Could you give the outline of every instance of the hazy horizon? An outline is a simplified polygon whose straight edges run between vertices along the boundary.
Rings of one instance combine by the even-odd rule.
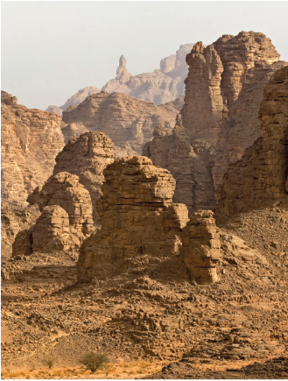
[[[237,35],[241,30],[261,32],[271,39],[282,60],[288,61],[288,47],[284,37],[287,33],[288,2],[62,2],[3,2],[2,4],[2,78],[1,89],[17,97],[19,103],[31,108],[45,109],[50,105],[61,105],[80,89],[88,86],[103,87],[110,79],[115,78],[120,55],[124,55],[127,60],[127,70],[134,75],[159,69],[160,59],[175,53],[181,44],[201,42],[207,45],[212,43],[224,34]]]

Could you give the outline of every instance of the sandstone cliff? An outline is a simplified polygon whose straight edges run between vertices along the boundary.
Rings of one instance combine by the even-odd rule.
[[[68,99],[65,103],[65,104],[59,107],[58,106],[50,105],[45,111],[57,113],[61,116],[62,116],[63,111],[67,110],[70,106],[78,105],[83,102],[86,98],[87,97],[93,94],[99,93],[101,91],[97,88],[92,86],[88,87],[86,87],[82,89],[81,89],[75,94]]]
[[[17,105],[17,98],[12,96],[2,90],[1,95],[1,123],[2,127],[1,132],[2,161],[1,165],[2,173],[2,199],[19,206],[26,205],[27,196],[31,193],[36,186],[41,185],[52,173],[55,162],[55,158],[58,153],[64,146],[64,139],[60,128],[61,122],[61,118],[55,114],[35,109],[27,109],[25,106]]]
[[[181,111],[182,125],[177,123],[172,133],[166,134],[155,132],[153,140],[144,147],[143,154],[151,158],[154,164],[169,169],[177,183],[174,202],[184,202],[190,210],[209,209],[216,206],[216,194],[223,181],[223,176],[228,167],[229,163],[234,163],[242,157],[246,148],[252,145],[262,134],[258,117],[258,110],[265,85],[277,70],[287,65],[287,62],[279,62],[279,55],[269,39],[261,33],[247,32],[241,32],[236,37],[225,35],[220,38],[214,43],[205,48],[201,42],[196,43],[186,59],[190,69],[186,81],[185,103]]]
[[[79,176],[79,182],[87,189],[90,194],[93,208],[93,215],[94,223],[97,224],[100,222],[96,209],[96,202],[102,195],[100,188],[104,180],[103,170],[107,167],[106,166],[114,161],[114,153],[112,141],[104,133],[94,131],[92,132],[87,132],[76,139],[70,139],[61,152],[56,156],[56,164],[54,168],[53,175],[55,175],[60,172],[67,172]]]
[[[78,106],[63,112],[63,121],[68,125],[62,129],[66,143],[72,137],[76,137],[85,132],[90,131],[102,131],[112,140],[115,146],[115,152],[116,156],[124,156],[138,154],[142,151],[143,144],[150,140],[154,129],[158,123],[162,123],[168,129],[173,127],[177,110],[169,105],[165,105],[157,106],[152,103],[140,101],[123,94],[119,93],[108,94],[107,92],[102,92],[88,97]]]
[[[216,270],[211,270],[219,258],[213,254],[221,254],[218,246],[212,242],[210,246],[211,232],[216,238],[216,227],[212,228],[213,223],[212,212],[191,216],[189,228],[183,230],[189,220],[187,207],[183,204],[173,204],[172,199],[175,187],[175,181],[167,170],[153,166],[151,161],[145,157],[137,156],[130,158],[118,158],[104,170],[105,181],[102,186],[103,195],[97,202],[97,210],[103,222],[100,230],[93,234],[81,246],[79,259],[77,263],[78,282],[88,282],[95,276],[99,279],[112,274],[118,274],[127,269],[136,272],[143,271],[147,268],[156,272],[162,271],[171,275],[176,269],[182,266],[182,273],[183,279],[187,279],[187,268],[189,269],[191,278],[202,283],[211,283],[217,280]],[[196,233],[190,227],[201,224]],[[181,254],[182,239],[184,239],[185,249]],[[197,242],[190,243],[195,237],[195,233],[198,238]],[[183,266],[182,254],[188,267]],[[190,251],[190,246],[195,249]],[[202,251],[198,253],[200,246]]]
[[[194,44],[186,44],[180,46],[179,50],[174,54],[161,60],[160,65],[160,70],[156,69],[153,73],[145,73],[133,76],[126,70],[126,60],[124,56],[121,56],[119,62],[119,66],[116,71],[117,75],[115,79],[111,80],[101,89],[110,93],[117,92],[123,93],[140,100],[151,102],[153,102],[157,105],[172,101],[176,98],[184,94],[184,80],[188,74],[187,65],[185,61],[186,54],[190,52]]]
[[[275,73],[274,77],[266,86],[264,92],[264,98],[261,103],[259,113],[259,118],[262,122],[261,129],[263,133],[263,137],[259,138],[252,146],[247,149],[242,159],[229,167],[228,171],[225,175],[224,180],[219,196],[219,211],[231,213],[243,212],[248,209],[265,206],[270,200],[288,200],[288,87],[288,65]]]

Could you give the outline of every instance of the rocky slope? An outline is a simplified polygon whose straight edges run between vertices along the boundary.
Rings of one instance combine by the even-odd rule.
[[[185,60],[186,55],[191,51],[193,44],[186,44],[180,46],[179,50],[174,54],[161,60],[160,65],[160,70],[156,69],[153,73],[145,73],[133,76],[126,70],[126,60],[124,56],[120,56],[119,65],[116,72],[117,75],[115,79],[111,80],[101,89],[110,93],[117,92],[123,93],[140,100],[153,102],[157,105],[172,101],[176,98],[184,94],[184,79],[186,78],[188,70]]]
[[[81,89],[75,94],[68,99],[65,103],[65,104],[59,107],[58,106],[50,105],[45,111],[57,113],[61,116],[62,116],[63,111],[65,111],[71,106],[78,105],[84,101],[87,97],[93,94],[99,93],[101,91],[97,88],[92,86],[88,87],[86,87],[82,89]]]
[[[3,91],[1,93],[1,136],[2,158],[1,166],[2,174],[2,200],[12,203],[18,206],[27,205],[26,201],[27,197],[33,190],[37,186],[42,184],[52,173],[55,162],[55,158],[58,153],[64,146],[64,139],[60,128],[61,122],[61,117],[55,114],[35,109],[27,109],[25,106],[17,105],[17,98]]]
[[[279,55],[269,39],[261,33],[247,32],[241,32],[236,36],[224,35],[211,45],[205,48],[200,41],[196,44],[186,58],[189,68],[188,76],[186,80],[185,103],[181,111],[182,123],[178,122],[172,132],[163,134],[155,131],[153,140],[144,147],[143,154],[151,158],[154,164],[169,169],[177,183],[174,202],[184,202],[192,210],[212,208],[216,206],[216,194],[223,181],[224,174],[227,170],[229,163],[233,163],[242,158],[246,148],[252,145],[256,139],[262,135],[258,113],[259,105],[262,99],[265,85],[278,69],[287,65],[287,62],[279,62]]]
[[[68,125],[62,129],[66,143],[72,137],[76,137],[85,132],[90,131],[100,131],[106,134],[113,141],[116,156],[129,156],[140,153],[144,144],[151,139],[153,130],[158,123],[163,123],[166,129],[172,128],[178,111],[169,105],[165,105],[157,106],[152,103],[137,100],[127,95],[119,93],[108,94],[107,92],[102,92],[88,97],[78,106],[72,109],[63,112],[63,121]]]
[[[252,146],[247,149],[241,160],[230,166],[229,171],[225,174],[224,181],[219,196],[219,203],[218,207],[219,211],[232,214],[242,212],[248,209],[259,207],[264,207],[266,203],[274,199],[277,203],[288,201],[288,65],[275,73],[274,77],[266,86],[264,92],[264,98],[261,103],[259,113],[259,117],[262,122],[261,129],[263,133],[263,137],[259,138]]]

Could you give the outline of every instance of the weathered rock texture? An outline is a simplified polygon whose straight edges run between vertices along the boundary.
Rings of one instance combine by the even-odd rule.
[[[86,87],[82,89],[81,89],[67,100],[64,105],[60,106],[61,107],[51,105],[45,110],[49,112],[54,112],[62,116],[63,111],[67,110],[70,106],[76,106],[80,104],[82,102],[89,96],[93,94],[99,93],[101,91],[97,88],[92,86],[88,87]]]
[[[24,230],[28,228],[35,223],[40,214],[39,209],[37,205],[29,205],[23,209],[2,201],[1,206],[1,256],[6,257],[10,257],[12,253],[12,245],[18,232]]]
[[[151,139],[153,131],[157,124],[162,123],[168,129],[172,129],[178,111],[169,105],[156,106],[155,104],[141,101],[132,98],[127,95],[119,93],[108,94],[107,92],[102,92],[88,97],[78,106],[63,113],[63,121],[69,125],[62,129],[66,143],[71,138],[88,131],[102,131],[112,140],[115,146],[115,152],[116,156],[128,156],[141,153],[143,145]]]
[[[266,86],[264,92],[264,98],[261,103],[259,113],[259,117],[262,122],[261,129],[263,133],[263,137],[259,138],[252,146],[247,149],[242,159],[231,166],[225,176],[219,199],[219,210],[224,210],[230,213],[241,212],[247,209],[266,206],[268,200],[279,199],[288,199],[287,179],[288,173],[288,65],[275,73],[274,77]]]
[[[37,186],[42,184],[52,173],[55,162],[55,158],[58,153],[64,146],[64,139],[60,128],[61,122],[61,118],[55,114],[35,109],[27,109],[25,106],[17,105],[17,98],[3,91],[1,93],[1,136],[2,158],[1,168],[2,170],[2,199],[19,206],[25,206],[27,197],[33,190]]]
[[[186,60],[189,66],[189,73],[186,81],[185,103],[181,111],[182,125],[178,122],[173,132],[167,134],[155,132],[153,140],[144,147],[143,154],[151,158],[155,165],[160,165],[169,170],[176,180],[177,184],[174,201],[186,203],[190,210],[209,209],[216,205],[216,195],[223,181],[223,176],[227,170],[229,163],[234,163],[242,157],[246,148],[252,145],[262,134],[258,117],[258,111],[265,85],[277,70],[288,64],[284,62],[279,62],[279,55],[269,39],[261,33],[247,32],[241,32],[235,37],[228,35],[224,35],[211,45],[205,48],[201,42],[194,45],[191,53],[187,55]]]
[[[160,65],[160,70],[156,69],[153,73],[145,73],[133,76],[126,70],[126,60],[124,56],[121,56],[119,62],[119,66],[116,71],[117,77],[109,81],[102,89],[110,93],[117,92],[123,93],[140,100],[152,102],[158,105],[175,100],[178,97],[184,95],[184,80],[188,74],[187,65],[185,61],[186,54],[191,51],[193,44],[186,44],[180,46],[179,50],[174,54],[161,60]]]
[[[13,245],[13,256],[21,254],[28,255],[35,251],[42,252],[48,252],[58,250],[76,249],[80,246],[84,239],[88,237],[94,230],[92,214],[92,206],[90,194],[79,182],[79,177],[67,172],[60,172],[47,180],[43,187],[37,187],[34,191],[28,198],[28,202],[33,205],[37,204],[42,214],[30,229],[19,232]]]
[[[132,158],[119,158],[104,170],[105,180],[102,187],[103,197],[97,201],[98,212],[103,221],[102,228],[86,240],[81,247],[77,268],[79,282],[88,282],[94,277],[105,277],[109,274],[122,272],[126,269],[138,269],[145,264],[153,267],[163,262],[167,272],[171,271],[184,260],[192,279],[201,284],[209,284],[217,281],[216,265],[220,257],[220,241],[211,210],[192,215],[189,222],[187,207],[183,204],[173,204],[172,199],[175,187],[175,181],[167,170],[153,166],[151,161],[145,157],[137,156]],[[188,270],[183,267],[183,278]]]
[[[104,170],[105,181],[102,186],[103,196],[97,203],[99,214],[103,221],[101,229],[84,242],[81,247],[79,260],[77,264],[78,282],[89,282],[94,276],[105,277],[108,273],[120,271],[124,268],[137,267],[143,261],[158,263],[165,258],[170,258],[177,255],[182,244],[180,236],[183,228],[188,220],[188,210],[184,204],[172,204],[172,198],[175,187],[175,181],[167,170],[153,166],[151,160],[140,156],[131,158],[119,158]]]
[[[183,245],[182,252],[183,250],[184,261],[190,272],[192,280],[196,281],[199,284],[208,284],[216,282],[218,278],[216,266],[219,262],[220,256],[220,249],[221,245],[219,231],[215,224],[212,211],[200,211],[193,214],[192,215],[187,225],[183,230]]]
[[[112,141],[104,133],[94,131],[92,132],[88,132],[75,139],[70,139],[62,151],[56,156],[56,164],[54,168],[53,175],[55,175],[60,172],[67,172],[79,176],[79,182],[89,191],[93,207],[93,215],[94,223],[97,224],[100,222],[96,209],[96,202],[101,196],[101,186],[104,180],[103,170],[114,161],[114,153]]]

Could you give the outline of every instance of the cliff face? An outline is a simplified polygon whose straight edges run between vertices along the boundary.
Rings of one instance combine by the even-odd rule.
[[[60,128],[61,122],[61,117],[55,114],[35,109],[27,109],[25,106],[17,105],[17,98],[3,91],[1,93],[1,121],[2,125],[1,134],[2,160],[1,166],[2,170],[2,199],[19,206],[24,206],[28,195],[32,192],[35,187],[42,184],[52,173],[55,162],[55,158],[58,153],[64,146],[64,138]]]
[[[264,98],[261,103],[259,113],[259,118],[262,122],[261,129],[263,133],[263,137],[259,138],[252,146],[247,149],[241,160],[230,166],[228,171],[225,175],[223,184],[219,193],[219,210],[231,213],[241,212],[251,208],[260,207],[265,205],[267,201],[278,199],[288,199],[288,86],[288,65],[275,73],[274,77],[266,86],[264,92]]]
[[[116,71],[117,75],[115,79],[111,80],[101,89],[110,93],[117,92],[123,93],[140,100],[151,102],[153,102],[157,105],[173,101],[178,97],[184,95],[184,79],[186,78],[188,70],[185,60],[186,54],[190,52],[194,44],[186,44],[180,46],[179,50],[174,54],[161,60],[160,65],[160,70],[156,69],[153,73],[145,73],[133,76],[126,70],[126,60],[124,56],[121,56],[119,62],[119,66]]]
[[[157,136],[144,147],[143,154],[151,158],[155,165],[161,165],[170,170],[177,183],[174,202],[186,202],[190,210],[215,208],[217,195],[223,181],[223,176],[227,170],[229,164],[241,159],[246,148],[252,145],[262,134],[258,117],[258,109],[262,98],[265,85],[277,70],[287,65],[287,62],[279,62],[279,55],[269,39],[261,33],[247,32],[241,32],[236,37],[225,35],[209,46],[205,48],[200,41],[196,44],[186,59],[189,66],[189,72],[186,81],[185,103],[181,111],[182,121],[181,135],[177,124],[172,134],[164,136]],[[178,164],[175,157],[178,152],[181,158]]]
[[[166,128],[172,129],[177,112],[177,110],[168,105],[157,106],[153,103],[143,102],[130,97],[127,95],[119,93],[108,94],[107,92],[101,92],[90,96],[78,106],[63,112],[63,121],[69,125],[62,129],[66,143],[72,137],[76,137],[82,133],[89,131],[100,131],[106,134],[114,143],[116,156],[127,156],[140,153],[144,144],[151,139],[153,131],[158,123],[163,123]]]

